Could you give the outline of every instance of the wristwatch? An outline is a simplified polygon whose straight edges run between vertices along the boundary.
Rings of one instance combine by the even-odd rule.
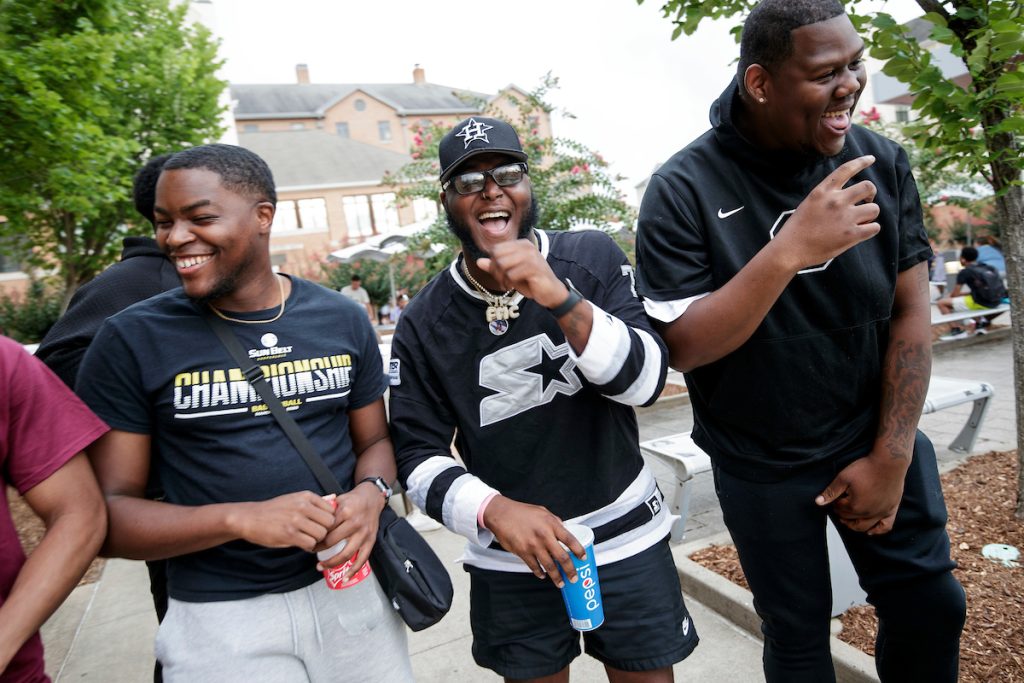
[[[574,308],[578,303],[584,299],[582,295],[567,277],[563,281],[567,287],[569,292],[568,298],[556,307],[548,309],[555,318],[561,318]]]
[[[368,477],[363,479],[357,483],[357,486],[366,482],[371,482],[378,488],[383,495],[385,500],[385,505],[388,504],[393,492],[392,488],[388,484],[382,477],[377,476],[373,477]]]

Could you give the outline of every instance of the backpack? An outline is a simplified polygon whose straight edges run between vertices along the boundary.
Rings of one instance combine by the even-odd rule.
[[[990,265],[981,263],[976,263],[969,266],[975,276],[970,283],[971,295],[975,302],[982,306],[989,307],[999,306],[1008,295],[1000,275],[996,269]]]

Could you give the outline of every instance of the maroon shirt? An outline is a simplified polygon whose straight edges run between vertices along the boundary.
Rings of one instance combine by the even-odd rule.
[[[0,607],[4,603],[25,560],[25,555],[17,537],[7,501],[7,485],[12,486],[23,494],[50,476],[108,429],[42,362],[31,356],[16,342],[0,335]],[[25,644],[0,676],[0,683],[16,683],[50,681],[44,671],[43,648],[37,632]]]

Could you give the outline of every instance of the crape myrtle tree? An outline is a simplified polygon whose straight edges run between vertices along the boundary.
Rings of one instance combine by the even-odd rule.
[[[1001,228],[1010,297],[1019,306],[1024,296],[1024,192],[1021,185],[1021,172],[1024,165],[1020,149],[1024,126],[1024,76],[1021,55],[1024,44],[1024,5],[1016,0],[915,0],[932,26],[930,38],[960,59],[971,80],[964,88],[943,74],[930,53],[887,13],[862,11],[860,0],[850,0],[845,4],[851,19],[870,46],[870,55],[884,62],[883,72],[906,84],[919,117],[904,129],[916,145],[934,153],[933,165],[939,169],[952,165],[990,184],[994,197],[995,216]],[[672,39],[693,34],[703,20],[745,16],[757,0],[669,0],[662,5],[663,15],[673,23]],[[1017,519],[1024,519],[1024,315],[1015,315],[1012,322],[1017,434],[1018,476]],[[739,25],[732,32],[739,37]]]
[[[509,93],[506,97],[516,111],[512,117],[491,103],[481,101],[471,102],[482,109],[481,115],[506,120],[516,128],[529,159],[529,177],[538,208],[538,227],[545,230],[564,230],[582,224],[609,230],[614,222],[632,228],[636,213],[614,185],[620,178],[608,172],[608,163],[600,154],[573,140],[544,136],[534,123],[537,116],[555,111],[545,99],[559,82],[548,73],[534,90],[524,96]],[[411,150],[412,161],[384,179],[385,183],[396,188],[397,201],[406,202],[419,197],[438,202],[440,188],[438,182],[439,173],[438,144],[451,125],[433,122],[416,129]],[[439,206],[439,216],[432,226],[415,237],[409,243],[412,250],[425,256],[425,268],[432,275],[450,263],[460,245],[447,228],[443,212]],[[631,239],[616,237],[621,246],[628,247]],[[562,117],[572,118],[571,114],[562,111]]]
[[[860,124],[900,144],[906,150],[923,204],[927,207],[941,205],[957,206],[965,210],[968,217],[990,215],[992,211],[991,186],[978,176],[972,176],[958,166],[937,164],[938,158],[944,151],[941,147],[933,149],[917,146],[907,134],[905,125],[883,121],[875,106],[859,112]],[[924,212],[924,223],[930,237],[940,242],[945,238],[954,241],[971,242],[966,223],[953,224],[944,232],[926,208]],[[997,224],[989,223],[985,231],[999,238],[1001,227]]]
[[[76,289],[116,259],[123,235],[149,233],[152,228],[133,211],[130,195],[133,173],[151,156],[203,142],[220,135],[218,98],[226,84],[214,75],[219,66],[215,42],[204,27],[186,22],[187,2],[170,8],[168,0],[65,0],[59,3],[30,0],[0,0],[0,177],[0,215],[8,219],[0,225],[0,244],[20,246],[19,258],[29,266],[58,273],[66,304]]]

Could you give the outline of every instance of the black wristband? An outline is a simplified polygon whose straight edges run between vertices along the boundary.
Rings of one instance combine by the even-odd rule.
[[[563,282],[566,284],[569,292],[568,298],[556,307],[548,309],[555,318],[561,318],[572,310],[584,298],[574,286],[570,280],[566,278]]]

